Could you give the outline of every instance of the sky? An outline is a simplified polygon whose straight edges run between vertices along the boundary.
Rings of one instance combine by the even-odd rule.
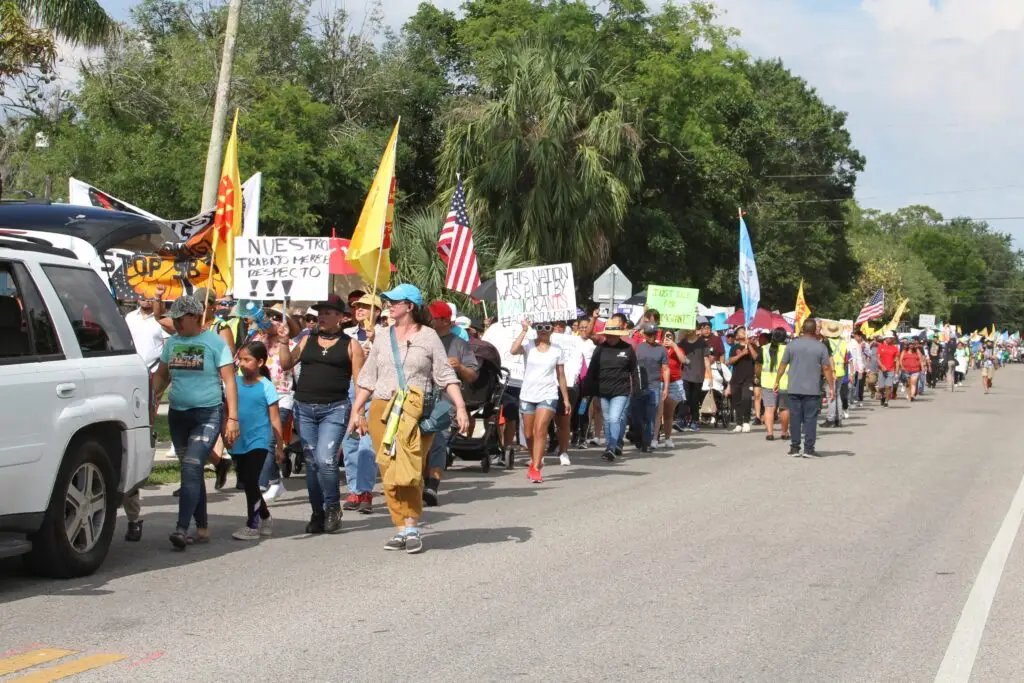
[[[1020,218],[990,221],[993,228],[1012,234],[1018,247],[1024,247],[1024,177],[1017,176],[1016,160],[1024,156],[1024,91],[1019,86],[1019,76],[1024,70],[1024,0],[716,0],[723,23],[739,29],[738,45],[756,57],[780,57],[792,72],[804,78],[824,100],[849,114],[848,125],[855,145],[867,159],[866,171],[858,177],[857,196],[863,206],[889,211],[911,204],[928,204],[948,217]],[[384,0],[385,23],[398,28],[415,11],[420,0]],[[324,4],[346,6],[357,23],[365,13],[369,0],[318,0]],[[127,19],[131,0],[99,0],[117,19]],[[456,11],[462,0],[433,0],[436,6]],[[652,9],[661,6],[661,0],[647,0]]]

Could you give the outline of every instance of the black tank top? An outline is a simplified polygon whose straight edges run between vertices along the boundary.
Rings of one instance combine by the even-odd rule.
[[[348,352],[350,337],[342,333],[335,344],[330,348],[325,350],[318,344],[318,335],[311,332],[300,357],[301,368],[295,393],[294,399],[303,403],[322,404],[331,403],[348,399],[350,382],[352,377],[352,367]]]

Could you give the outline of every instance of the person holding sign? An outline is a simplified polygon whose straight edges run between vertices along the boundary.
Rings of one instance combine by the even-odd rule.
[[[551,343],[551,335],[554,326],[550,323],[539,323],[533,326],[537,335],[535,340],[524,341],[532,325],[525,317],[522,321],[522,331],[511,347],[511,354],[525,356],[525,371],[520,395],[519,412],[523,415],[524,430],[531,459],[527,474],[530,482],[543,483],[541,474],[549,427],[559,406],[559,396],[566,415],[572,410],[572,404],[569,398],[564,369],[563,350]]]

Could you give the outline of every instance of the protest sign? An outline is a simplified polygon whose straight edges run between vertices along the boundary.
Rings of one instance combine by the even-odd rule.
[[[936,324],[936,315],[919,314],[919,327],[927,329],[935,328]]]
[[[575,287],[572,266],[567,263],[497,271],[496,276],[497,303],[499,323],[506,326],[518,325],[525,318],[535,323],[540,322],[567,321],[576,319]]]
[[[696,319],[699,289],[649,285],[647,291],[647,308],[656,310],[660,313],[661,326],[668,329],[691,330],[696,328]]]
[[[330,240],[326,237],[240,237],[235,240],[234,284],[236,297],[252,299],[290,299],[318,301],[326,298],[329,287]]]

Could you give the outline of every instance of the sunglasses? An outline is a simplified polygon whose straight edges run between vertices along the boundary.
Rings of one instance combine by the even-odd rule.
[[[536,324],[532,326],[536,331],[543,332],[549,332],[553,330],[553,325],[545,323],[541,324]]]

